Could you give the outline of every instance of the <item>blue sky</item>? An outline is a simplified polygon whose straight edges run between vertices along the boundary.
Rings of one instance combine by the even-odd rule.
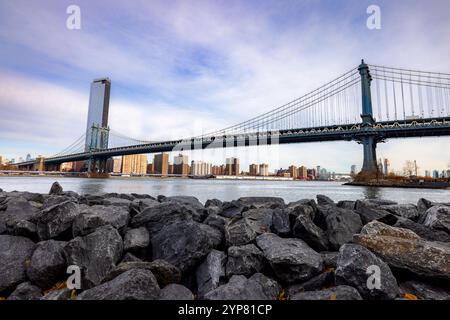
[[[362,57],[369,63],[434,71],[450,72],[450,2],[446,0],[424,1],[405,0],[389,1],[340,0],[270,1],[103,1],[12,1],[0,0],[0,154],[9,157],[24,157],[27,153],[49,155],[58,152],[82,134],[86,121],[90,83],[94,78],[108,76],[112,81],[112,86],[109,123],[112,128],[129,136],[145,140],[155,140],[196,135],[230,125],[271,109],[306,93],[357,65]],[[239,156],[244,166],[252,162],[270,162],[271,169],[291,164],[320,165],[338,171],[348,171],[351,164],[362,164],[362,147],[353,142],[290,145],[253,149],[236,149],[196,151],[189,157],[220,163],[228,156]],[[388,157],[397,169],[401,169],[404,160],[416,159],[422,169],[446,168],[450,158],[450,138],[392,140],[378,146],[378,157]],[[366,26],[366,8],[372,4],[380,5],[382,30],[369,30]],[[66,29],[66,9],[72,3],[81,8],[81,30]]]

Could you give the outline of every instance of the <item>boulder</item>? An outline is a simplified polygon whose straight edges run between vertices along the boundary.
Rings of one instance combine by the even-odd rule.
[[[246,219],[249,225],[258,235],[266,232],[270,232],[271,226],[272,226],[273,214],[274,210],[265,208],[258,208],[254,209],[250,209],[242,213],[243,218]]]
[[[179,268],[183,273],[191,270],[207,256],[210,251],[222,243],[223,238],[219,231],[209,226],[193,221],[177,221],[162,228],[151,240],[153,259],[163,259]]]
[[[312,278],[305,282],[298,284],[294,284],[287,287],[286,290],[289,296],[292,296],[298,293],[308,291],[312,291],[321,290],[330,287],[334,286],[335,282],[334,271],[330,270],[322,273]]]
[[[205,207],[207,208],[211,206],[212,206],[216,207],[221,208],[223,204],[221,200],[217,199],[208,199],[205,203]]]
[[[301,239],[307,243],[310,247],[317,251],[326,251],[328,248],[328,239],[324,231],[314,224],[310,216],[301,214],[297,216],[292,231],[294,237]]]
[[[337,206],[340,208],[351,210],[354,210],[355,208],[356,201],[342,200],[340,201],[338,201]]]
[[[276,234],[282,237],[286,237],[290,235],[291,231],[291,225],[290,220],[289,213],[287,210],[281,209],[274,209],[272,214],[271,231]]]
[[[258,235],[253,226],[251,219],[235,217],[228,222],[225,226],[225,237],[227,246],[234,246],[247,244],[255,240]]]
[[[226,274],[229,279],[233,275],[241,275],[250,276],[255,273],[262,271],[264,264],[264,256],[262,252],[253,244],[247,244],[249,245],[237,246],[233,246],[228,248],[228,258],[226,266]]]
[[[267,233],[259,236],[256,240],[257,245],[263,252],[270,265],[278,278],[285,283],[290,283],[308,280],[317,274],[322,270],[323,260],[320,254],[319,254],[309,247],[306,243],[299,239],[281,238],[274,234],[270,233]]]
[[[123,245],[124,245],[124,250],[127,251],[138,252],[146,249],[148,246],[150,242],[149,237],[150,237],[149,233],[145,227],[139,227],[141,228],[130,229],[125,233]]]
[[[21,196],[9,198],[6,204],[6,209],[0,215],[0,234],[3,234],[7,233],[11,234],[20,235],[19,229],[20,229],[19,225],[28,225],[32,224],[32,220],[38,215],[39,209],[34,206],[27,200]],[[28,229],[31,229],[31,233],[35,233],[35,229],[29,226]],[[28,236],[25,233],[24,236]]]
[[[364,199],[362,200],[357,200],[357,202],[355,204],[355,209],[358,209],[360,205],[375,207],[377,207],[385,205],[394,205],[399,204],[396,202],[391,200],[381,199]]]
[[[32,222],[27,220],[23,220],[11,219],[6,223],[7,233],[17,236],[21,236],[29,238],[34,241],[36,241],[38,237],[37,236],[37,228],[36,224]]]
[[[383,223],[392,224],[396,222],[398,218],[394,215],[388,211],[372,205],[368,204],[364,201],[358,200],[355,205],[356,210],[355,211],[360,217],[363,224],[364,225],[374,220],[382,221]]]
[[[408,229],[412,231],[422,238],[426,240],[431,241],[450,242],[450,235],[445,232],[446,231],[437,230],[430,228],[419,223],[416,223],[409,219],[403,218],[399,218],[393,227]]]
[[[413,221],[417,221],[419,217],[420,214],[418,210],[416,205],[410,204],[397,204],[393,205],[386,205],[380,206],[380,209],[385,210],[397,216],[409,219]]]
[[[413,280],[411,281],[407,281],[400,284],[400,290],[403,297],[406,294],[412,294],[416,296],[420,300],[450,300],[450,292],[447,287],[447,289],[435,286],[435,285],[417,281]]]
[[[203,223],[212,227],[218,230],[224,235],[225,235],[225,225],[231,220],[220,215],[212,214],[210,214],[204,221]]]
[[[174,222],[190,220],[192,218],[186,210],[184,206],[176,202],[169,202],[165,202],[145,208],[142,212],[133,217],[131,221],[131,226],[136,228],[137,227],[145,226],[149,232],[151,237],[152,237],[164,227]]]
[[[311,291],[301,292],[296,294],[291,297],[291,300],[363,300],[359,293],[355,288],[349,286],[343,285],[335,287],[321,290],[317,291]]]
[[[105,206],[122,207],[128,211],[131,205],[131,201],[127,199],[112,197],[110,198],[105,198],[103,201],[103,205]]]
[[[268,208],[282,208],[286,205],[283,199],[278,197],[241,197],[236,201],[240,204],[245,207],[252,207],[259,208],[263,207]]]
[[[71,296],[72,290],[67,288],[63,288],[61,289],[53,290],[46,293],[41,299],[42,300],[70,300]]]
[[[65,195],[46,195],[41,209],[43,210],[51,207],[55,205],[60,204],[64,202],[69,201],[76,203],[77,203],[77,198]]]
[[[125,226],[127,226],[129,219],[129,210],[123,207],[119,206],[111,206],[95,205],[90,207],[89,207],[84,210],[80,210],[81,212],[75,219],[73,223],[72,228],[73,237],[79,236],[83,236],[90,233],[94,231],[98,228],[105,225],[110,225],[120,231],[122,231]]]
[[[122,262],[129,262],[138,261],[142,261],[141,259],[135,256],[132,253],[128,252],[127,251],[121,261]]]
[[[75,219],[80,213],[78,205],[69,200],[64,202],[59,203],[42,210],[37,217],[37,227],[39,238],[42,240],[46,240],[60,237],[67,233],[71,236],[70,232],[71,230],[72,224]]]
[[[5,235],[0,235],[0,293],[14,289],[19,284],[26,280],[26,265],[30,258],[35,248],[35,244],[30,240],[24,237]]]
[[[328,196],[319,194],[319,195],[316,196],[318,205],[329,205],[334,206],[336,205],[334,201],[330,198]]]
[[[38,300],[42,297],[42,293],[40,289],[29,282],[24,282],[17,286],[16,288],[7,299],[8,300]]]
[[[106,225],[99,228],[94,232],[82,237],[77,237],[67,243],[64,249],[66,260],[68,265],[75,265],[81,268],[82,289],[90,288],[100,284],[103,279],[114,267],[118,262],[122,256],[123,247],[122,238],[116,229],[110,225]]]
[[[386,300],[395,299],[399,294],[399,288],[396,280],[387,264],[364,247],[356,244],[345,244],[340,248],[335,275],[335,280],[337,285],[348,285],[356,288],[364,299],[369,299]],[[369,269],[374,266],[380,269],[379,275],[380,287],[372,286],[370,289],[368,277],[374,274],[374,270]]]
[[[328,240],[328,245],[330,249],[334,250],[338,250],[340,246],[351,241],[354,234],[358,234],[362,227],[361,217],[353,211],[339,208],[330,209],[325,219],[326,227],[326,232]]]
[[[183,206],[187,212],[191,215],[194,220],[198,222],[201,222],[206,218],[207,212],[205,208],[202,204],[196,197],[188,196],[173,196],[169,197],[165,197],[164,202],[175,203],[177,203]]]
[[[199,297],[202,297],[209,292],[215,289],[220,285],[224,283],[225,273],[225,269],[226,261],[227,257],[225,253],[217,250],[212,250],[207,256],[201,265],[197,268],[196,273],[196,280],[198,288],[198,293]]]
[[[428,227],[437,230],[445,231],[446,233],[450,234],[450,206],[441,205],[437,206],[434,206],[427,210],[425,214],[425,218],[423,224]]]
[[[234,275],[227,284],[222,285],[206,294],[205,300],[275,300],[281,288],[277,282],[263,275],[258,273],[248,279],[244,276],[240,275]]]
[[[359,235],[355,235],[354,240],[357,243],[367,248],[378,256],[391,267],[413,273],[419,276],[437,278],[446,280],[450,280],[450,274],[448,270],[450,263],[450,246],[448,243],[427,241],[423,240],[410,230],[391,227],[386,225],[382,226],[381,222],[373,222],[370,224],[379,224],[375,227],[366,225]]]
[[[160,294],[160,289],[156,280],[151,271],[143,269],[131,269],[121,274],[112,280],[104,283],[93,288],[84,291],[76,298],[80,300],[157,300]]]
[[[287,209],[287,210],[291,224],[292,225],[294,225],[296,218],[300,215],[309,217],[312,220],[314,220],[316,215],[317,207],[318,206],[312,206],[307,204],[301,203],[296,203],[296,205],[290,204],[289,205]]]
[[[321,252],[321,255],[323,259],[325,268],[336,268],[337,266],[338,252]]]
[[[56,181],[52,185],[49,192],[49,195],[59,195],[63,194],[63,189],[61,185]]]
[[[178,284],[170,284],[161,289],[160,293],[159,300],[194,300],[194,296],[193,294],[189,289],[182,285]]]
[[[51,240],[47,240],[38,243],[36,248],[31,256],[31,260],[27,269],[27,274],[30,281],[43,289],[48,289],[65,275],[66,267],[66,263],[64,255],[64,247],[66,242]]]
[[[220,214],[220,215],[224,217],[229,218],[241,217],[242,212],[249,209],[249,206],[245,206],[245,205],[235,200],[234,200],[230,202],[223,202],[222,206],[222,210]]]

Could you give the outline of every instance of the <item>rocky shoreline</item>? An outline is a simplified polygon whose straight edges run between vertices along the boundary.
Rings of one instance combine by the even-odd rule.
[[[113,193],[80,195],[63,189],[55,182],[48,194],[0,191],[0,300],[100,300],[109,299],[194,300],[389,300],[397,299],[424,300],[450,300],[450,203],[435,203],[420,198],[417,204],[401,204],[381,199],[335,202],[323,195],[317,195],[317,199],[302,199],[287,204],[282,198],[260,197],[247,197],[228,202],[212,199],[203,204],[193,197],[185,196],[172,197]],[[66,287],[73,268],[78,268],[80,277],[77,288]]]

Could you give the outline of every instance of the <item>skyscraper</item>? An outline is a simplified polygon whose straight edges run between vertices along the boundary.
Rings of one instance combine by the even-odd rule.
[[[269,165],[267,164],[260,164],[259,167],[259,175],[262,176],[268,176],[269,174],[269,169],[268,171]]]
[[[257,176],[259,173],[258,165],[256,164],[250,164],[249,167],[249,175],[253,176]]]
[[[227,158],[226,161],[226,170],[225,174],[228,175],[239,175],[240,171],[239,170],[239,159],[237,158],[231,157],[233,158]]]
[[[155,174],[167,175],[168,174],[169,164],[168,166],[169,155],[166,153],[163,153],[159,154],[154,155],[153,168]]]
[[[121,173],[122,167],[122,158],[120,157],[115,157],[117,158],[113,158],[113,172],[116,173]]]
[[[189,173],[190,168],[188,162],[188,157],[187,155],[179,154],[179,155],[174,157],[173,172],[175,174],[184,175],[188,175]]]
[[[298,169],[295,165],[291,165],[288,170],[289,170],[289,173],[290,177],[296,179],[298,176]]]
[[[124,174],[146,174],[147,170],[147,155],[145,154],[137,154],[133,155],[126,155],[122,156],[122,168],[121,172]]]
[[[209,163],[208,163],[201,161],[192,161],[191,164],[191,175],[198,176],[204,176],[209,175],[213,172],[211,171],[212,165]]]
[[[106,131],[95,129],[93,132],[92,126],[96,127],[107,128],[108,124],[109,103],[110,97],[110,91],[111,83],[109,78],[99,78],[101,79],[96,79],[91,83],[89,104],[87,125],[86,130],[85,151],[87,151],[91,148],[100,148],[107,147],[108,136]]]
[[[389,173],[389,169],[390,163],[388,159],[386,158],[384,158],[384,172],[383,172],[386,177]]]
[[[351,165],[350,175],[356,175],[357,171],[356,173],[357,168],[356,165]]]
[[[304,166],[300,166],[298,169],[298,178],[304,180],[308,179],[307,178],[307,168]]]

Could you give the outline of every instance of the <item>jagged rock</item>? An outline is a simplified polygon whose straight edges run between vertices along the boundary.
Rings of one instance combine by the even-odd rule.
[[[389,212],[395,215],[415,221],[419,218],[419,212],[416,206],[412,204],[397,204],[395,205],[386,205],[380,206],[380,208]]]
[[[124,255],[124,256],[122,260],[121,259],[121,263],[124,262],[131,262],[142,261],[141,259],[133,255],[132,253],[128,252]]]
[[[298,215],[295,222],[292,232],[294,237],[301,239],[307,243],[310,247],[317,251],[324,251],[328,249],[328,240],[326,235],[324,231],[314,224],[310,217],[307,215]]]
[[[321,256],[300,239],[281,238],[274,234],[270,233],[267,233],[259,236],[256,240],[258,247],[262,249],[265,257],[268,261],[278,278],[284,282],[291,283],[298,281],[304,281],[311,278],[320,272],[322,268],[323,261]]]
[[[49,292],[42,297],[41,300],[70,300],[72,290],[71,290],[67,288],[61,288],[63,289],[54,290]]]
[[[356,288],[365,299],[380,299],[384,300],[396,298],[399,294],[399,288],[396,280],[387,264],[364,247],[356,244],[345,244],[340,248],[335,275],[336,285],[348,285]],[[368,283],[368,279],[370,275],[374,274],[374,270],[369,269],[374,266],[378,267],[380,271],[379,275],[380,287],[378,288],[375,287],[369,288]]]
[[[104,200],[105,198],[105,194],[99,193],[95,193],[97,194],[88,194],[79,198],[79,203],[85,204],[89,206],[98,205],[103,205]]]
[[[450,206],[438,205],[440,206],[434,206],[427,210],[425,214],[425,218],[423,224],[428,227],[432,228],[436,230],[441,230],[446,232],[450,234]]]
[[[46,195],[41,209],[43,210],[58,204],[60,204],[64,202],[69,201],[76,203],[77,201],[77,199],[73,197],[65,195]]]
[[[64,247],[66,242],[51,240],[39,242],[33,253],[27,271],[28,278],[35,284],[44,289],[50,288],[55,283],[65,274],[66,268],[66,262],[64,256]]]
[[[259,208],[263,207],[268,208],[282,208],[286,205],[283,199],[278,197],[242,197],[237,200],[238,204],[239,203],[243,206]]]
[[[192,292],[187,288],[186,287],[179,284],[170,284],[161,289],[160,293],[159,300],[194,300],[194,296]]]
[[[231,220],[229,219],[219,215],[214,214],[210,214],[204,221],[203,223],[217,229],[218,230],[224,235],[225,235],[225,225]]]
[[[99,228],[94,232],[82,237],[77,237],[72,240],[65,246],[64,251],[66,259],[68,265],[75,265],[81,268],[82,289],[86,289],[98,285],[120,259],[122,255],[123,245],[121,236],[116,229],[109,225],[106,225]]]
[[[35,244],[29,239],[22,237],[6,235],[0,235],[0,292],[11,290],[20,283],[26,281],[26,265],[30,258],[35,248]]]
[[[403,218],[399,218],[397,222],[394,225],[394,227],[408,229],[412,231],[422,238],[426,240],[431,241],[450,242],[450,235],[445,232],[446,231],[437,230],[427,227],[422,224],[413,222],[409,219]]]
[[[356,212],[361,218],[363,225],[364,225],[374,220],[377,220],[389,224],[394,224],[398,218],[388,211],[380,208],[376,206],[368,204],[366,201],[361,200],[357,200],[355,204]]]
[[[4,234],[6,233],[19,235],[20,225],[24,225],[28,222],[32,221],[37,215],[39,210],[23,197],[19,196],[17,197],[9,198],[6,205],[6,210],[0,214],[0,234]]]
[[[242,213],[243,218],[246,219],[249,225],[258,235],[266,232],[270,232],[272,224],[273,214],[274,210],[265,208],[257,208],[255,209],[250,209]]]
[[[325,289],[318,291],[313,291],[301,292],[296,294],[291,297],[291,300],[362,300],[362,298],[356,289],[352,287],[344,285],[333,287],[334,288]]]
[[[17,286],[16,288],[7,299],[8,300],[38,300],[42,297],[42,293],[40,289],[29,282],[24,282]]]
[[[226,242],[228,246],[232,246],[243,245],[251,242],[255,240],[258,234],[253,227],[252,229],[252,223],[249,219],[236,217],[227,222],[225,226],[225,236]]]
[[[103,200],[103,205],[107,206],[111,206],[122,207],[128,210],[129,209],[131,205],[131,201],[127,199],[111,197],[112,198],[107,198]]]
[[[367,228],[370,224],[368,224],[363,229],[359,235],[355,235],[354,241],[370,250],[378,256],[392,268],[402,269],[420,276],[437,278],[449,280],[450,276],[448,269],[450,265],[450,247],[449,243],[424,241],[410,230],[391,227],[386,225]],[[371,224],[382,224],[379,222],[372,222]]]
[[[132,251],[134,252],[142,250],[147,248],[150,242],[149,237],[150,239],[150,237],[149,233],[145,227],[139,227],[141,228],[130,229],[125,233],[124,240],[124,250],[127,251]]]
[[[173,196],[169,197],[165,197],[164,202],[168,202],[177,203],[181,204],[185,209],[192,217],[194,220],[198,222],[202,222],[206,217],[207,213],[207,211],[200,201],[195,197],[189,196]]]
[[[400,284],[400,289],[402,296],[405,294],[412,294],[416,296],[420,300],[450,300],[450,291],[443,288],[438,287],[434,285],[417,281],[408,281]]]
[[[10,220],[6,223],[6,227],[7,229],[9,234],[17,236],[22,236],[35,240],[37,239],[37,228],[36,224],[30,221],[26,220],[18,220],[12,219],[14,220]]]
[[[156,200],[155,198],[147,194],[143,194],[131,193],[131,197],[132,196],[136,199],[149,199]]]
[[[340,201],[338,201],[337,206],[341,208],[350,210],[354,210],[355,208],[356,201],[342,200]]]
[[[302,203],[298,203],[294,204],[289,204],[287,210],[292,227],[295,223],[296,218],[301,215],[306,216],[313,220],[315,219],[316,212],[317,210],[317,206],[313,206],[306,204]]]
[[[209,217],[211,215],[217,215],[221,214],[222,210],[220,207],[214,206],[210,205],[212,206],[210,206],[205,209],[207,213],[206,216]]]
[[[324,263],[324,267],[329,268],[336,268],[337,266],[338,252],[321,252],[321,255],[323,259]]]
[[[219,231],[209,226],[193,221],[178,221],[164,227],[151,239],[153,259],[163,259],[179,268],[182,272],[186,272],[190,270],[203,260],[210,251],[221,243],[223,239]]]
[[[129,218],[129,210],[119,206],[110,206],[108,207],[99,205],[95,205],[81,211],[81,212],[75,219],[73,223],[72,228],[73,237],[86,235],[94,231],[98,228],[105,225],[110,225],[120,231],[128,224]]]
[[[334,206],[336,205],[334,201],[330,198],[328,196],[319,194],[319,195],[316,196],[318,205],[329,205]]]
[[[241,215],[243,211],[248,210],[249,206],[245,206],[241,203],[234,200],[230,202],[224,202],[222,205],[222,210],[220,214],[220,215],[224,217],[229,218],[241,217],[243,215]]]
[[[233,275],[240,275],[251,276],[252,274],[260,272],[264,266],[264,255],[256,246],[252,244],[240,246],[233,246],[228,248],[228,258],[226,266],[226,273],[227,277],[231,277]]]
[[[271,231],[276,234],[283,237],[289,236],[291,232],[291,225],[290,221],[289,212],[283,209],[274,209],[273,212],[272,216]]]
[[[146,208],[140,213],[133,217],[131,221],[131,227],[138,227],[145,226],[149,232],[151,237],[158,232],[164,227],[174,222],[190,220],[191,217],[186,210],[182,205],[176,202],[163,202],[157,205],[154,205]]]
[[[315,200],[313,199],[302,199],[297,201],[291,202],[288,204],[288,208],[294,208],[299,205],[306,205],[312,207],[315,211],[317,208],[317,204]]]
[[[361,200],[357,200],[355,204],[355,209],[358,209],[360,205],[366,206],[377,207],[385,205],[394,205],[398,204],[397,202],[389,200],[383,199],[365,199]]]
[[[328,271],[320,274],[314,277],[303,283],[298,284],[294,284],[287,287],[286,290],[289,296],[292,296],[298,293],[308,291],[322,290],[323,289],[334,285],[335,282],[334,271]]]
[[[143,269],[131,269],[121,274],[112,280],[104,283],[93,288],[84,291],[79,295],[77,299],[82,300],[154,300],[158,298],[160,294],[160,289],[156,280],[151,271]]]
[[[434,206],[450,206],[450,202],[446,203],[441,203],[433,202],[423,198],[420,198],[418,201],[417,206],[420,216],[417,222],[419,223],[423,223],[425,218],[425,212],[429,209]]]
[[[212,250],[207,256],[203,263],[197,268],[196,273],[196,277],[198,289],[198,293],[199,297],[202,297],[209,292],[215,289],[224,282],[226,261],[227,257],[225,253],[217,250]]]
[[[362,224],[360,216],[353,211],[339,208],[330,209],[325,219],[326,227],[326,232],[328,240],[328,245],[330,249],[334,250],[338,250],[340,246],[351,241],[354,234],[356,234],[362,229]]]
[[[49,193],[49,195],[59,195],[63,194],[63,189],[61,185],[58,182],[54,182],[51,187]]]
[[[205,207],[207,208],[211,206],[217,207],[221,208],[223,204],[219,199],[208,199],[205,203]]]
[[[71,231],[72,224],[75,219],[80,213],[79,208],[77,204],[69,200],[44,209],[38,214],[37,219],[37,226],[39,238],[42,240],[48,240],[46,239],[56,238],[67,232]]]
[[[277,295],[281,288],[277,282],[261,274],[256,274],[248,279],[244,276],[240,275],[233,275],[228,283],[220,286],[214,290],[209,292],[205,297],[206,300],[272,300],[276,299]]]

